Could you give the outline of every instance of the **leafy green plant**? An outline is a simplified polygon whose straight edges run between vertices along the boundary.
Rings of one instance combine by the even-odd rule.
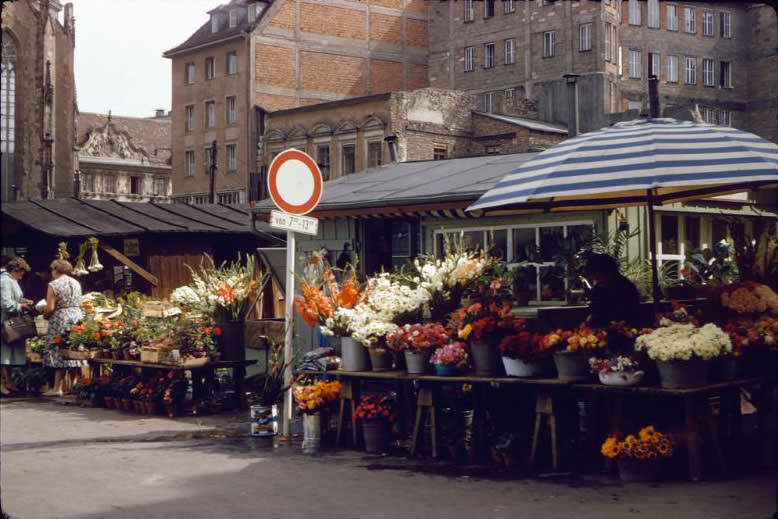
[[[684,284],[712,286],[720,286],[735,282],[739,279],[739,269],[734,260],[734,246],[728,241],[722,240],[709,248],[697,249],[687,254],[684,263]]]

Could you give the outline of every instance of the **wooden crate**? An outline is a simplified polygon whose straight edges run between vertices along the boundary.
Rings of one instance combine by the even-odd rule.
[[[148,301],[143,303],[142,308],[142,314],[144,317],[163,318],[172,317],[181,313],[181,309],[168,302],[158,301]]]
[[[161,363],[167,356],[168,352],[159,348],[145,347],[141,349],[141,353],[140,358],[141,362],[155,364]]]

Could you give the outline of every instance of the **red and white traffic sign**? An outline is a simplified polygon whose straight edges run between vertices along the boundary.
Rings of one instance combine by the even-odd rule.
[[[295,215],[304,215],[313,210],[319,202],[323,191],[322,175],[316,163],[308,154],[296,149],[290,149],[280,152],[271,162],[268,173],[268,188],[271,198],[277,207],[283,211]]]

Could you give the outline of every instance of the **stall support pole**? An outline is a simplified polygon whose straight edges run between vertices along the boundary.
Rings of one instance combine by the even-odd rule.
[[[654,314],[659,313],[660,301],[662,296],[661,291],[659,286],[657,248],[656,238],[654,204],[653,196],[650,189],[647,194],[647,200],[650,248],[651,254],[652,288],[654,310]]]
[[[291,389],[292,375],[292,369],[291,362],[293,355],[294,325],[294,297],[295,291],[294,287],[295,277],[295,253],[296,247],[294,231],[287,231],[286,249],[286,287],[284,296],[285,302],[285,339],[284,358],[287,365],[284,378],[288,388],[284,397],[284,407],[283,436],[289,438],[291,434],[292,404],[292,393]]]

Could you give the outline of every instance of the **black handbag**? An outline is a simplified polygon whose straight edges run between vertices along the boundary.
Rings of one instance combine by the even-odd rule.
[[[2,338],[4,343],[9,344],[30,337],[36,336],[37,332],[34,319],[31,315],[23,314],[23,315],[12,317],[5,320],[2,324]]]

